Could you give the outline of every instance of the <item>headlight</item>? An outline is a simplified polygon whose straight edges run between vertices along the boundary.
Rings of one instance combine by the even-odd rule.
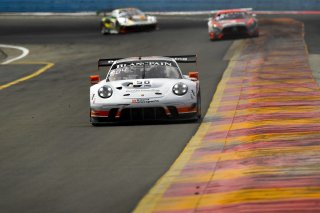
[[[124,24],[126,22],[126,18],[127,20],[129,19],[124,17],[120,17],[119,16],[118,21],[120,24]]]
[[[188,89],[187,85],[183,83],[177,83],[177,85],[176,83],[172,89],[173,93],[180,96],[185,95],[187,93]]]
[[[155,16],[148,16],[148,21],[154,22],[158,21],[157,20]]]
[[[102,98],[108,98],[112,96],[113,92],[112,88],[108,86],[105,86],[101,87],[98,91],[98,95]]]

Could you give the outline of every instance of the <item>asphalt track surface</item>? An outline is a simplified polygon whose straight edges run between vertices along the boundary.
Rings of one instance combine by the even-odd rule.
[[[207,109],[222,74],[228,63],[223,58],[231,44],[232,40],[209,42],[204,17],[184,17],[160,18],[160,31],[136,33],[125,35],[100,36],[98,29],[98,17],[5,17],[0,19],[0,41],[4,44],[11,44],[24,46],[30,50],[30,55],[20,62],[53,62],[55,66],[37,77],[0,91],[1,104],[0,111],[0,212],[130,212],[160,176],[169,168],[198,128],[199,123],[162,123],[119,125],[94,128],[88,123],[89,87],[88,76],[97,73],[97,59],[104,57],[118,57],[154,55],[168,55],[196,53],[199,57],[197,69],[200,73],[203,113]],[[316,54],[320,53],[319,32],[319,16],[289,16],[305,22],[306,36],[309,52]],[[0,67],[0,77],[6,81],[20,76],[22,72],[29,72],[39,70],[39,65],[4,65]],[[186,71],[194,71],[196,67],[185,67]],[[103,76],[107,72],[101,69],[98,73]]]

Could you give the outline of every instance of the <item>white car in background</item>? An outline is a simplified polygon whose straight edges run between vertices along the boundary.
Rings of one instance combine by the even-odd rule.
[[[99,67],[111,67],[106,77],[102,81],[98,75],[90,76],[92,85],[90,88],[90,121],[92,125],[97,125],[105,123],[121,121],[139,121],[162,120],[198,120],[201,116],[201,104],[200,85],[198,77],[198,72],[190,72],[189,75],[183,75],[178,64],[179,63],[196,63],[196,55],[189,55],[187,56],[180,56],[164,57],[160,56],[146,57],[137,57],[121,59],[100,59],[98,63]]]
[[[100,28],[101,33],[104,34],[110,33],[113,34],[125,33],[134,31],[149,30],[155,30],[157,27],[158,21],[157,23],[157,18],[154,16],[147,15],[140,10],[136,8],[121,8],[123,9],[119,9],[113,10],[109,16],[106,16],[101,19]]]

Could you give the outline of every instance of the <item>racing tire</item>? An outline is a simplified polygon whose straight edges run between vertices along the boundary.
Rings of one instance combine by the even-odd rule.
[[[97,126],[102,126],[102,124],[97,122],[93,122],[93,120],[91,114],[91,109],[89,114],[90,118],[90,121],[91,125],[96,127]]]
[[[90,122],[92,126],[96,127],[100,126],[104,126],[105,124],[106,123],[102,123],[95,121],[94,122],[91,116],[90,117]]]
[[[121,30],[121,26],[119,22],[117,21],[116,20],[115,27],[115,34],[120,34]]]
[[[146,31],[154,31],[159,30],[158,24],[153,24],[155,25],[150,25],[152,26],[148,27]]]
[[[107,30],[103,23],[101,23],[100,27],[100,31],[102,35],[103,35],[107,34]]]
[[[256,38],[254,37],[259,37],[259,30],[258,30],[251,36],[253,37]]]
[[[91,125],[95,127],[102,126],[102,124],[98,123],[92,123],[91,121]]]
[[[201,119],[201,96],[200,89],[197,96],[197,111],[196,118],[197,120]]]
[[[198,122],[201,118],[201,94],[199,90],[197,97],[197,102],[196,104],[197,110],[194,116],[191,120],[191,121],[196,122]]]

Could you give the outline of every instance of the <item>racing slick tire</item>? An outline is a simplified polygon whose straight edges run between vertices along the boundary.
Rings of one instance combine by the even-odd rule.
[[[119,34],[121,31],[121,26],[119,22],[117,21],[116,20],[115,27],[115,31],[114,29],[115,34]]]
[[[252,36],[255,37],[259,37],[259,31],[258,31]]]
[[[216,37],[212,38],[210,36],[209,40],[210,38],[210,41],[213,41],[211,42],[215,41],[222,40]]]
[[[191,121],[196,122],[198,122],[201,118],[201,94],[199,90],[197,97],[197,102],[196,104],[197,110],[194,116],[191,120]]]
[[[91,115],[91,109],[89,115],[90,113],[90,122],[92,126],[103,126],[103,124],[95,121],[94,120]]]
[[[200,89],[197,96],[197,109],[196,120],[199,120],[201,117],[201,96]]]
[[[100,126],[101,126],[103,125],[99,123],[95,123],[91,122],[91,125],[95,127]]]
[[[102,35],[108,34],[107,33],[107,29],[102,22],[100,26],[100,31]]]
[[[257,30],[249,37],[256,38],[254,37],[259,37],[259,30]]]

